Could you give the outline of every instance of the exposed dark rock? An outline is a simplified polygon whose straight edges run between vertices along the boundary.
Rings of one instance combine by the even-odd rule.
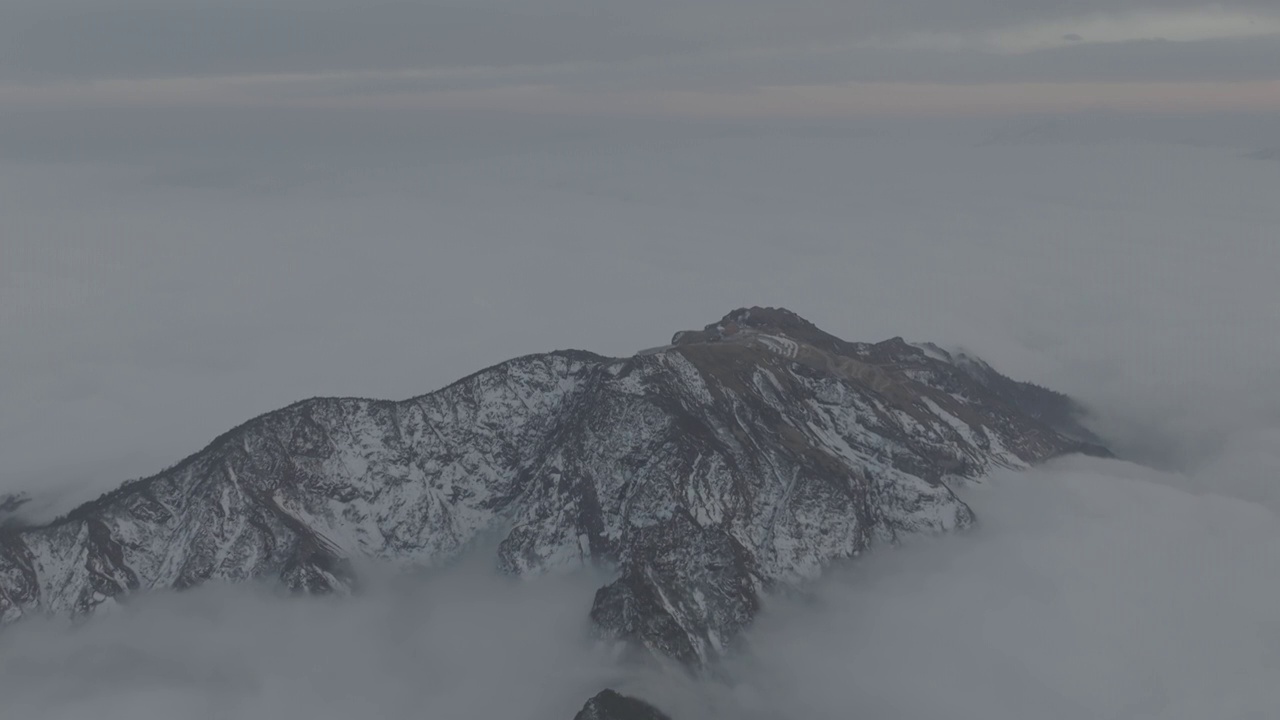
[[[24,494],[0,494],[0,530],[17,528],[27,524],[22,516],[22,512],[32,499]]]
[[[573,720],[672,720],[652,705],[638,699],[620,694],[607,688],[591,698],[575,716]]]

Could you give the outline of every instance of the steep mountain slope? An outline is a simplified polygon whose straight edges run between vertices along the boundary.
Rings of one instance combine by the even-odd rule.
[[[704,330],[678,333],[670,345],[620,360],[572,350],[518,358],[472,375],[442,390],[403,402],[314,398],[259,417],[221,436],[199,453],[155,476],[132,482],[43,527],[0,529],[0,619],[11,621],[30,613],[86,614],[136,591],[267,577],[306,591],[347,591],[356,586],[355,561],[372,560],[407,569],[448,561],[483,533],[502,532],[496,563],[510,573],[541,573],[603,562],[616,568],[616,579],[597,591],[591,616],[602,631],[695,666],[725,653],[756,612],[762,591],[816,576],[825,564],[910,533],[935,533],[968,526],[975,517],[947,486],[954,479],[979,477],[993,467],[1020,467],[1066,452],[1100,450],[1074,421],[1068,400],[1048,391],[1009,380],[976,361],[896,339],[876,344],[848,344],[784,309],[755,308],[735,311]]]

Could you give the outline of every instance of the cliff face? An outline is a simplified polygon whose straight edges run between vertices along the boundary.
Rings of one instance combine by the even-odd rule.
[[[599,629],[684,662],[699,665],[727,651],[755,613],[762,590],[816,576],[824,565],[907,534],[944,532],[972,524],[974,515],[947,487],[955,479],[979,477],[994,467],[1022,467],[1069,451],[1102,451],[1075,421],[1069,399],[1004,377],[979,361],[896,339],[876,344],[845,343],[784,309],[737,310],[704,330],[678,333],[670,345],[620,360],[573,351],[517,358],[471,376],[437,392],[402,402],[343,399],[307,400],[245,423],[170,470],[126,485],[44,527],[0,529],[0,619],[11,621],[30,613],[84,614],[133,592],[266,577],[309,592],[348,591],[358,582],[352,567],[367,559],[408,569],[446,561],[483,533],[504,533],[495,562],[509,573],[541,573],[601,562],[616,567],[616,580],[598,590],[591,614]]]

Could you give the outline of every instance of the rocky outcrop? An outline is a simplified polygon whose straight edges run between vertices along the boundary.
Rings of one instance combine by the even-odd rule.
[[[30,502],[30,496],[21,493],[17,494],[0,494],[0,528],[17,526],[23,523],[20,513],[25,506]]]
[[[606,689],[588,700],[582,709],[575,715],[574,720],[672,720],[668,716],[646,702]]]
[[[1004,466],[1015,468],[1073,451],[1102,451],[1077,421],[1066,397],[1003,377],[974,359],[895,339],[877,344],[846,343],[784,309],[737,310],[702,330],[677,334],[673,344],[625,359],[572,351],[521,357],[477,373],[439,391],[403,402],[329,398],[305,400],[236,427],[173,468],[124,486],[44,526],[0,529],[0,619],[10,621],[31,613],[84,614],[140,591],[266,577],[309,592],[351,591],[359,580],[352,567],[369,560],[407,569],[445,562],[486,533],[502,533],[494,563],[509,573],[531,574],[603,563],[615,569],[615,579],[597,591],[590,615],[601,632],[695,666],[729,652],[767,590],[816,577],[825,565],[910,534],[948,532],[974,523],[973,512],[952,493],[951,485]]]

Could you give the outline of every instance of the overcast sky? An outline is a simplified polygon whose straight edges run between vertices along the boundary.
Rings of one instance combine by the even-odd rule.
[[[491,0],[356,3],[345,0],[176,0],[5,0],[0,6],[0,102],[9,107],[179,105],[218,106],[501,108],[568,114],[744,115],[799,116],[898,111],[973,112],[996,107],[1055,110],[1095,103],[1142,109],[1280,109],[1280,8],[1268,0],[1205,3],[1194,0],[856,0],[728,0],[624,2],[612,0]],[[1055,84],[1032,93],[1026,85]]]

